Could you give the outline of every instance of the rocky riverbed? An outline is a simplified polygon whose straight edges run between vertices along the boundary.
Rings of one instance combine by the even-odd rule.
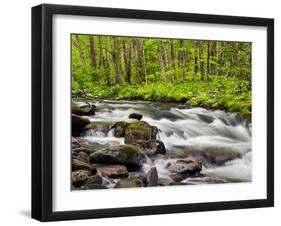
[[[169,104],[134,101],[125,101],[107,100],[100,101],[94,100],[74,99],[72,105],[72,190],[119,188],[178,185],[207,184],[237,182],[251,182],[251,125],[249,121],[237,114],[220,111],[212,111],[201,108],[191,108],[186,105]]]

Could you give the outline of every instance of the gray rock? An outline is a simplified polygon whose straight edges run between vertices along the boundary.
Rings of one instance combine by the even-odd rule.
[[[86,152],[82,151],[78,153],[77,157],[78,159],[87,163],[89,162],[89,156]]]
[[[105,148],[95,152],[90,155],[90,162],[94,163],[109,164],[113,163],[114,164],[119,164],[129,166],[141,166],[142,164],[143,159],[141,154],[140,153],[139,149],[134,146],[130,145],[117,145],[119,146],[115,146],[107,147]]]
[[[164,143],[158,140],[138,140],[134,145],[138,147],[139,148],[141,152],[148,156],[152,156],[158,154],[164,154],[166,153],[166,149],[165,148]]]
[[[149,171],[147,175],[147,186],[157,186],[158,184],[158,173],[156,167],[152,167]]]
[[[128,177],[128,171],[126,167],[127,166],[119,165],[103,165],[101,166],[97,166],[97,170],[98,174],[102,175],[104,177],[115,178],[113,179],[119,178],[123,178]]]
[[[96,169],[95,167],[90,164],[77,159],[72,159],[72,169],[73,171],[78,170],[86,170],[90,171],[94,174],[95,174],[97,170]]]
[[[88,178],[88,177],[92,175],[92,172],[87,170],[79,170],[72,172],[72,176],[71,177],[72,181],[72,185],[74,185],[76,187],[80,187]]]
[[[167,168],[171,173],[184,174],[191,175],[195,175],[201,172],[202,168],[202,162],[199,160],[192,158],[188,158],[184,159],[181,159],[174,162],[167,166]]]

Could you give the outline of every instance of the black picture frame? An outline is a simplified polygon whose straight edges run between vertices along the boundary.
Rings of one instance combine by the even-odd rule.
[[[126,9],[73,6],[43,4],[32,8],[32,218],[42,221],[71,220],[76,219],[115,217],[143,215],[203,211],[236,209],[266,207],[274,206],[274,19],[230,16],[196,14],[172,12],[150,11]],[[267,28],[267,140],[267,198],[265,199],[217,202],[186,204],[175,204],[154,206],[103,209],[85,210],[79,210],[56,212],[52,210],[52,114],[53,107],[52,102],[52,25],[52,18],[54,14],[75,15],[119,18],[174,21],[204,23],[235,25],[260,26]]]

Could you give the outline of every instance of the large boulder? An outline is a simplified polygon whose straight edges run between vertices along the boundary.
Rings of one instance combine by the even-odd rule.
[[[130,145],[119,145],[115,146],[107,147],[105,148],[95,152],[90,155],[90,162],[94,163],[111,164],[119,164],[129,166],[141,166],[143,159],[141,154],[138,148],[134,146]]]
[[[72,159],[72,169],[73,171],[78,170],[87,170],[93,173],[94,174],[95,174],[97,170],[96,169],[95,167],[90,164],[85,162],[78,159]]]
[[[89,119],[85,117],[77,116],[79,115],[72,114],[72,136],[77,137],[75,136],[79,136],[86,126],[87,125],[90,123]]]
[[[125,134],[125,143],[128,144],[134,144],[138,142],[136,141],[143,140],[155,140],[157,136],[158,132],[158,131],[157,127],[149,125],[148,123],[143,121],[138,121],[140,122],[136,122],[130,123],[130,124],[127,128]]]
[[[202,161],[194,158],[184,158],[186,159],[181,159],[176,161],[176,162],[171,163],[166,166],[169,172],[170,171],[172,173],[189,175],[194,176],[192,175],[197,175],[201,172],[202,168]]]
[[[143,117],[141,114],[135,113],[131,113],[129,116],[129,118],[134,119],[136,119],[140,121]]]
[[[97,166],[97,170],[98,174],[102,175],[103,177],[107,177],[115,179],[118,178],[124,178],[128,177],[128,171],[126,166],[120,165],[104,165],[100,166]]]
[[[124,121],[119,121],[121,122],[116,122],[112,127],[113,130],[114,128],[114,136],[117,137],[123,137],[125,136],[125,132],[127,128],[129,125],[129,123]]]
[[[72,114],[81,115],[79,116],[86,115],[95,115],[95,109],[96,109],[95,105],[92,105],[88,103],[89,104],[81,105],[81,106],[76,104],[72,104]]]
[[[76,186],[74,187],[79,187],[84,184],[84,183],[88,178],[88,177],[92,175],[92,172],[87,170],[79,170],[72,172],[72,176],[71,177],[72,181],[72,185]]]
[[[142,153],[148,156],[152,156],[158,154],[165,154],[166,152],[165,146],[164,143],[158,140],[138,140],[134,145],[138,147]]]

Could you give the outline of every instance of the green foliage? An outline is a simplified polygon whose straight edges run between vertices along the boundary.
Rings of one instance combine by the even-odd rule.
[[[112,98],[168,102],[188,103],[189,105],[215,109],[221,109],[233,112],[251,113],[251,43],[214,41],[180,40],[148,38],[138,38],[103,36],[72,35],[72,93],[79,96],[86,94],[95,98]]]

